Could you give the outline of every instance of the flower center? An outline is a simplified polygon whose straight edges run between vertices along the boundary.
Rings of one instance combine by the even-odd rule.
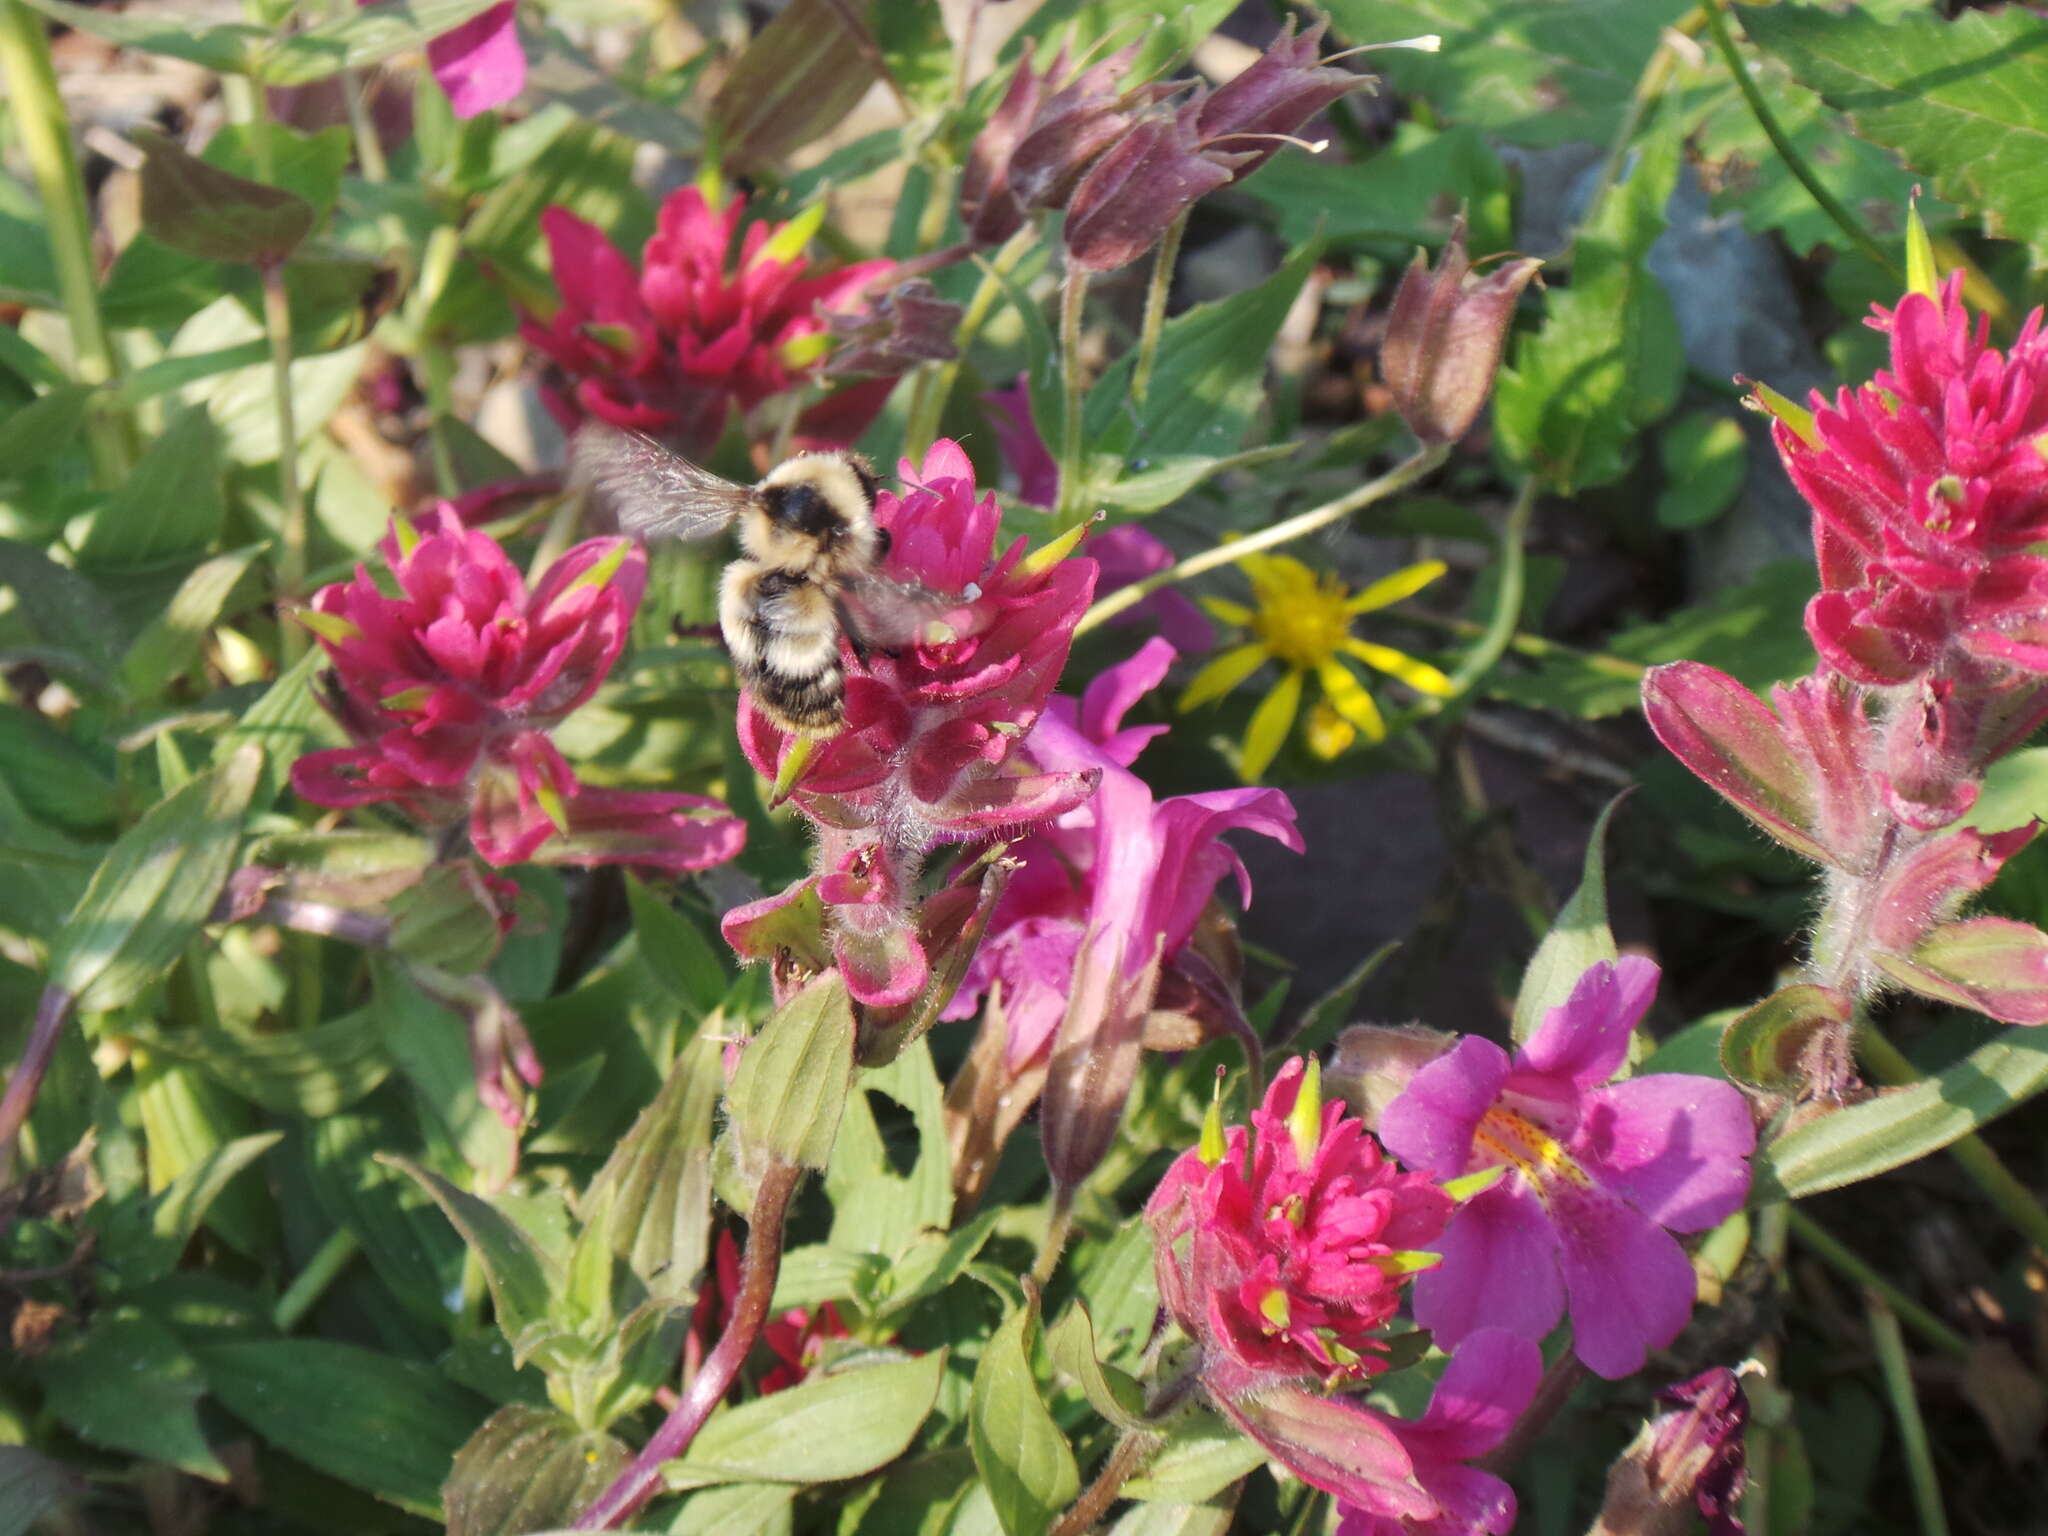
[[[1583,1187],[1591,1182],[1560,1142],[1525,1115],[1497,1105],[1483,1114],[1474,1134],[1474,1145],[1484,1149],[1480,1162],[1505,1162],[1517,1169],[1539,1188],[1548,1180],[1560,1179]]]
[[[1289,583],[1280,589],[1261,590],[1252,629],[1274,657],[1289,666],[1310,669],[1333,657],[1349,634],[1349,617],[1345,609],[1348,594],[1342,584],[1327,578],[1312,585]]]

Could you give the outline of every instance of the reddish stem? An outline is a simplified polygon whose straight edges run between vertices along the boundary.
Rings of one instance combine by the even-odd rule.
[[[748,1239],[742,1257],[736,1305],[730,1324],[653,1438],[611,1485],[576,1520],[573,1530],[614,1529],[629,1519],[661,1489],[660,1466],[681,1455],[730,1388],[765,1324],[779,1273],[787,1211],[803,1170],[794,1164],[776,1164],[763,1175],[749,1217]]]
[[[46,988],[39,1000],[31,1032],[19,1063],[9,1078],[4,1096],[0,1096],[0,1188],[11,1183],[18,1136],[30,1113],[76,999],[73,992],[54,986]]]

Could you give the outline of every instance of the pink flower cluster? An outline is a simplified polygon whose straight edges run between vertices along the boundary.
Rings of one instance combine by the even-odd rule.
[[[778,895],[728,912],[723,931],[741,954],[770,959],[780,947],[774,933],[789,908],[814,899],[824,904],[830,950],[856,1000],[870,1007],[900,1007],[921,994],[930,975],[930,959],[917,933],[915,888],[925,855],[936,845],[971,841],[1026,827],[1075,808],[1093,792],[1098,776],[1088,771],[1030,771],[1014,750],[1037,723],[1067,658],[1074,626],[1088,606],[1097,571],[1091,559],[1028,559],[1021,540],[996,557],[996,499],[976,494],[973,467],[956,443],[941,439],[918,466],[905,459],[899,469],[904,491],[879,495],[874,518],[892,539],[884,574],[943,594],[973,591],[916,642],[896,652],[871,651],[863,663],[846,645],[845,727],[837,736],[798,743],[741,697],[741,745],[758,772],[778,780],[801,751],[790,797],[817,829],[814,874]]]
[[[1869,324],[1890,336],[1892,364],[1856,391],[1841,390],[1832,405],[1816,393],[1810,432],[1779,420],[1773,433],[1788,472],[1811,506],[1822,590],[1808,609],[1807,625],[1816,647],[1828,664],[1861,684],[1884,686],[1988,664],[2048,675],[2048,559],[2029,550],[2048,537],[2048,461],[2037,441],[2048,428],[2048,341],[2037,309],[2004,353],[1987,344],[1988,317],[1970,317],[1961,300],[1959,272],[1934,297],[1910,292],[1890,312],[1879,308]]]
[[[302,799],[332,808],[389,802],[428,827],[449,827],[466,817],[471,843],[487,862],[630,863],[677,871],[700,869],[733,858],[744,842],[744,826],[722,803],[699,796],[604,789],[583,785],[548,737],[550,729],[591,697],[620,654],[645,582],[645,556],[622,538],[590,539],[564,553],[530,593],[502,547],[442,506],[424,532],[399,519],[379,546],[399,593],[389,596],[367,568],[317,594],[305,619],[334,664],[326,676],[325,701],[352,744],[301,756],[291,778]]]
[[[751,223],[733,250],[746,206],[742,197],[714,207],[699,188],[689,186],[666,198],[638,271],[601,231],[562,207],[550,207],[541,218],[561,302],[551,316],[525,318],[521,334],[572,380],[572,395],[549,397],[568,428],[586,416],[664,437],[692,456],[706,456],[724,432],[733,409],[743,414],[813,377],[830,346],[829,316],[863,308],[860,292],[891,267],[883,260],[814,273],[801,251],[803,232],[796,224]],[[800,447],[842,446],[854,439],[879,410],[891,385],[872,379],[843,388],[803,413],[794,439]]]
[[[1407,1279],[1434,1258],[1419,1248],[1438,1241],[1453,1202],[1426,1175],[1399,1172],[1341,1103],[1321,1103],[1316,1071],[1296,1058],[1278,1072],[1250,1126],[1223,1129],[1213,1115],[1200,1144],[1175,1161],[1148,1204],[1162,1302],[1199,1346],[1198,1381],[1218,1410],[1300,1477],[1340,1498],[1346,1536],[1461,1536],[1509,1529],[1516,1503],[1505,1482],[1462,1464],[1496,1445],[1534,1393],[1542,1364],[1536,1344],[1501,1331],[1477,1332],[1451,1362],[1428,1412],[1418,1421],[1397,1420],[1315,1386],[1367,1379],[1385,1368],[1386,1335]]]

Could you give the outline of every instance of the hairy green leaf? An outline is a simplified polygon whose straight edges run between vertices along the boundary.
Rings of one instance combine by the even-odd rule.
[[[173,1465],[199,1476],[225,1483],[228,1472],[209,1446],[196,1412],[208,1386],[200,1364],[169,1329],[134,1307],[124,1307],[96,1317],[89,1329],[60,1341],[33,1363],[49,1409],[63,1425],[90,1443]]]
[[[1528,1039],[1549,1010],[1565,1002],[1585,969],[1598,962],[1615,960],[1618,952],[1607,918],[1604,843],[1608,825],[1621,800],[1618,795],[1602,812],[1590,833],[1579,887],[1558,914],[1550,932],[1541,941],[1526,970],[1515,1003],[1512,1034],[1518,1042]]]
[[[1012,1312],[985,1347],[973,1378],[970,1402],[970,1443],[975,1462],[1006,1536],[1039,1536],[1079,1492],[1079,1474],[1071,1449],[1045,1406],[1032,1372],[1029,1342],[1037,1317],[1036,1301],[1029,1301]]]
[[[835,970],[815,979],[780,1009],[746,1045],[727,1097],[732,1126],[750,1148],[779,1162],[823,1170],[829,1161],[851,1082],[854,1022],[844,981]]]
[[[443,1490],[448,1536],[515,1536],[568,1522],[624,1468],[631,1454],[621,1441],[600,1431],[584,1430],[560,1412],[515,1403],[496,1412],[457,1453]]]

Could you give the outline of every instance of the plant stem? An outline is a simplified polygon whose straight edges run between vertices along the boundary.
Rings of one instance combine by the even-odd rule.
[[[1064,403],[1055,530],[1063,533],[1075,525],[1081,489],[1081,473],[1084,456],[1083,421],[1085,385],[1080,354],[1083,316],[1088,280],[1087,272],[1071,268],[1063,280],[1059,340]]]
[[[1192,207],[1182,212],[1170,225],[1157,252],[1148,290],[1131,385],[1132,403],[1142,406],[1147,396],[1179,252]]]
[[[39,999],[28,1041],[0,1099],[0,1189],[11,1184],[19,1134],[26,1122],[75,1002],[74,993],[53,985],[46,988]]]
[[[1063,1186],[1057,1186],[1053,1198],[1054,1202],[1046,1233],[1031,1275],[1032,1281],[1042,1290],[1049,1282],[1057,1267],[1071,1229],[1073,1216],[1073,1191]]]
[[[280,263],[271,262],[260,269],[266,327],[271,350],[273,394],[279,442],[278,476],[283,515],[278,575],[279,597],[287,604],[303,597],[307,571],[308,519],[298,471],[298,438],[290,372],[293,344],[289,304]],[[294,624],[280,626],[286,666],[296,660],[309,642],[308,634]]]
[[[1948,1536],[1948,1528],[1930,1446],[1912,1382],[1911,1371],[1898,1321],[1881,1297],[1874,1292],[1865,1293],[1869,1325],[1905,1453],[1920,1529],[1927,1536]]]
[[[120,364],[99,308],[97,263],[94,256],[91,214],[64,104],[58,90],[44,19],[18,0],[0,0],[0,78],[5,81],[10,113],[37,187],[47,229],[47,239],[72,340],[74,374],[83,383],[96,385],[116,382]],[[124,478],[136,452],[128,416],[111,405],[97,403],[88,418],[88,443],[97,484],[109,489]]]
[[[1049,1536],[1082,1536],[1097,1524],[1116,1500],[1123,1484],[1161,1442],[1159,1435],[1143,1430],[1124,1430],[1099,1474],[1050,1529]]]
[[[733,1316],[725,1331],[659,1430],[616,1480],[576,1519],[573,1530],[604,1530],[623,1524],[661,1489],[661,1465],[681,1455],[730,1388],[767,1319],[782,1259],[785,1219],[803,1170],[795,1164],[774,1164],[763,1175],[753,1200]]]
[[[343,1227],[336,1230],[316,1252],[279,1298],[273,1309],[273,1323],[279,1333],[290,1333],[360,1250],[362,1245],[351,1229]]]
[[[1949,1153],[1999,1210],[2037,1249],[2048,1254],[2048,1211],[1976,1132],[1961,1136],[1947,1147]],[[1900,1087],[1923,1079],[1903,1053],[1866,1020],[1857,1037],[1857,1048],[1872,1071],[1887,1084]]]
[[[1494,667],[1513,639],[1521,616],[1526,580],[1525,540],[1536,497],[1538,484],[1533,476],[1524,481],[1510,509],[1499,540],[1500,568],[1494,610],[1485,631],[1451,676],[1452,700],[1465,694]]]
[[[1244,556],[1299,539],[1336,523],[1368,505],[1399,493],[1441,466],[1450,450],[1444,445],[1426,446],[1385,474],[1336,499],[1240,539],[1216,545],[1151,576],[1113,592],[1090,608],[1075,627],[1076,635],[1092,630],[1160,589],[1236,562]]]
[[[437,494],[450,498],[459,495],[461,488],[446,427],[453,410],[452,360],[447,349],[430,338],[422,339],[418,354],[422,376],[422,383],[429,407],[429,437]]]
[[[1755,119],[1787,167],[1852,244],[1894,276],[1904,278],[1900,266],[1823,183],[1785,131],[1754,80],[1733,39],[1725,15],[1726,0],[1705,0],[1705,21],[1716,45]]]
[[[1796,1206],[1786,1206],[1790,1230],[1802,1245],[1855,1284],[1878,1295],[1900,1319],[1914,1327],[1930,1344],[1960,1359],[1968,1356],[1971,1346],[1965,1337],[1911,1297]]]
[[[982,263],[982,279],[966,308],[955,334],[956,358],[921,373],[906,426],[905,455],[919,460],[934,438],[962,368],[962,361],[1004,291],[1004,279],[1032,248],[1038,230],[1028,223],[989,260]]]

